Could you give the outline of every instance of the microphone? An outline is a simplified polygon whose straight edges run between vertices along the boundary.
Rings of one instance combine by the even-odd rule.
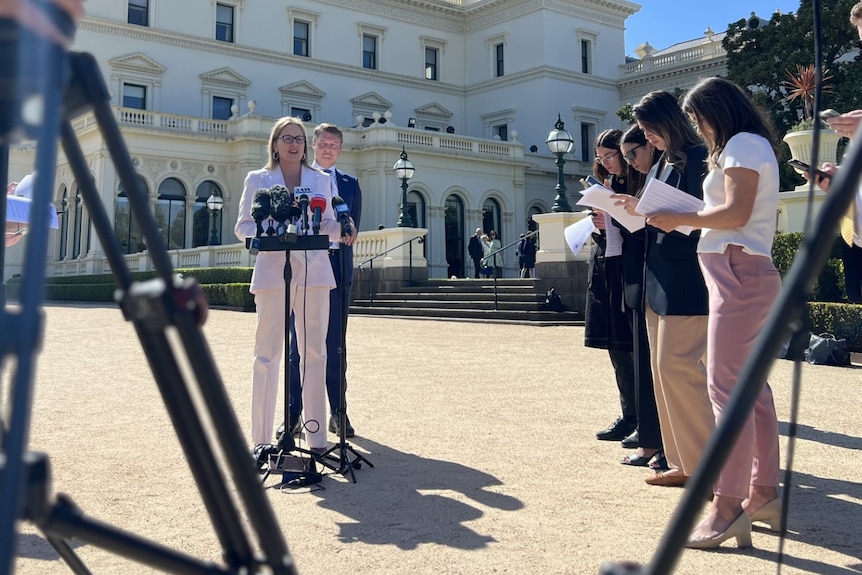
[[[290,208],[292,201],[291,193],[283,186],[276,184],[270,188],[272,197],[273,211],[273,218],[278,222],[276,234],[281,242],[291,241],[287,223],[290,213]]]
[[[311,199],[310,205],[312,212],[312,231],[314,235],[318,235],[320,230],[322,212],[326,209],[326,200],[324,195],[319,192],[315,192]]]
[[[311,192],[311,188],[306,186],[298,186],[294,188],[294,195],[297,199],[300,211],[300,215],[302,224],[302,232],[304,235],[308,228],[308,217],[309,195]]]
[[[349,236],[353,234],[353,230],[349,220],[350,214],[349,208],[346,202],[339,196],[337,195],[332,197],[332,205],[337,219],[341,225],[341,236]]]
[[[256,224],[256,237],[260,237],[263,233],[262,222],[271,216],[272,212],[272,198],[270,190],[261,188],[256,191],[253,199],[250,213]]]

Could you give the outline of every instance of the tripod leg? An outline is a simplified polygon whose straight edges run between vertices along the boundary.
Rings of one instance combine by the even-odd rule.
[[[35,208],[31,218],[29,235],[25,248],[25,262],[20,301],[20,312],[15,333],[5,328],[3,338],[14,336],[14,340],[3,346],[1,351],[15,350],[18,355],[9,404],[10,408],[9,425],[2,447],[6,457],[6,471],[0,479],[0,573],[12,572],[17,540],[16,526],[24,482],[23,458],[28,442],[32,404],[36,356],[44,324],[40,310],[43,299],[47,253],[48,217],[36,217]],[[43,46],[45,55],[39,94],[44,102],[43,114],[38,130],[36,161],[37,172],[32,206],[43,206],[46,214],[50,203],[57,153],[55,142],[60,121],[60,100],[69,59],[61,48],[53,46]],[[2,308],[4,327],[11,325],[10,312]]]
[[[81,99],[91,106],[128,196],[134,214],[148,243],[148,254],[162,277],[164,292],[141,295],[131,283],[131,277],[106,213],[84,162],[70,125],[64,125],[63,140],[70,162],[75,156],[76,173],[98,234],[119,285],[125,294],[122,304],[126,317],[134,323],[186,456],[195,472],[198,487],[225,552],[226,559],[233,568],[253,565],[257,562],[223,476],[211,452],[216,445],[222,447],[241,498],[245,503],[270,566],[276,573],[295,573],[295,569],[273,512],[259,484],[228,398],[193,311],[197,301],[177,286],[169,257],[163,245],[145,193],[138,187],[135,169],[110,109],[107,90],[100,76],[94,59],[89,54],[75,54],[73,58],[73,68],[80,83]],[[199,395],[206,404],[213,427],[219,435],[219,442],[209,442],[201,421],[163,331],[171,322],[177,328],[201,391]]]

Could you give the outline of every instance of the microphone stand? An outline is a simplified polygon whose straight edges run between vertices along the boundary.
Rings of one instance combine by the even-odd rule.
[[[347,415],[346,410],[346,331],[350,292],[345,280],[347,273],[347,258],[344,253],[345,248],[343,246],[338,252],[339,267],[340,277],[336,280],[340,290],[339,307],[340,326],[338,356],[339,354],[339,367],[340,383],[339,387],[340,401],[337,411],[339,426],[339,442],[327,450],[323,455],[329,455],[338,451],[338,467],[337,472],[343,475],[349,472],[352,482],[356,483],[354,469],[360,469],[363,461],[370,467],[375,467],[365,456],[357,452],[346,440]],[[354,460],[350,460],[350,453],[354,456]]]

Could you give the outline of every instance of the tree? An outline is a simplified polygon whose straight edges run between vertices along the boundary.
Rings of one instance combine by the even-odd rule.
[[[759,105],[770,113],[778,131],[782,134],[806,115],[804,100],[787,99],[792,89],[786,86],[787,72],[813,65],[815,60],[812,0],[802,0],[796,14],[773,14],[769,24],[753,30],[747,30],[746,20],[740,20],[729,25],[728,32],[722,43],[728,54],[728,79],[747,88]],[[862,99],[859,95],[859,88],[862,84],[862,63],[856,45],[858,39],[856,31],[849,23],[850,10],[857,0],[838,0],[821,8],[821,42],[823,57],[822,68],[831,70],[833,90],[822,94],[820,109],[833,108],[840,111],[862,108]]]

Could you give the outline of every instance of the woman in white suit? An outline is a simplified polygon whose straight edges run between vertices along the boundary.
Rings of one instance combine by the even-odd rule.
[[[294,314],[297,345],[300,350],[300,366],[306,438],[310,450],[319,451],[326,449],[326,393],[325,389],[326,339],[329,316],[329,291],[336,286],[327,250],[290,251],[291,278],[290,289],[290,312]],[[252,403],[252,438],[254,445],[271,444],[279,382],[279,373],[284,346],[285,320],[285,288],[284,281],[285,251],[262,251],[257,255],[249,291],[255,295],[257,318],[254,349]],[[306,131],[300,119],[285,116],[275,122],[269,140],[270,157],[264,168],[247,173],[234,232],[241,241],[256,235],[256,223],[250,213],[256,191],[279,184],[292,191],[296,186],[311,187],[313,195],[322,194],[326,200],[326,208],[322,213],[320,234],[329,236],[330,241],[352,243],[354,236],[340,237],[341,227],[335,218],[330,198],[336,193],[329,175],[310,166],[307,157]],[[310,235],[312,230],[300,230],[301,234]]]

